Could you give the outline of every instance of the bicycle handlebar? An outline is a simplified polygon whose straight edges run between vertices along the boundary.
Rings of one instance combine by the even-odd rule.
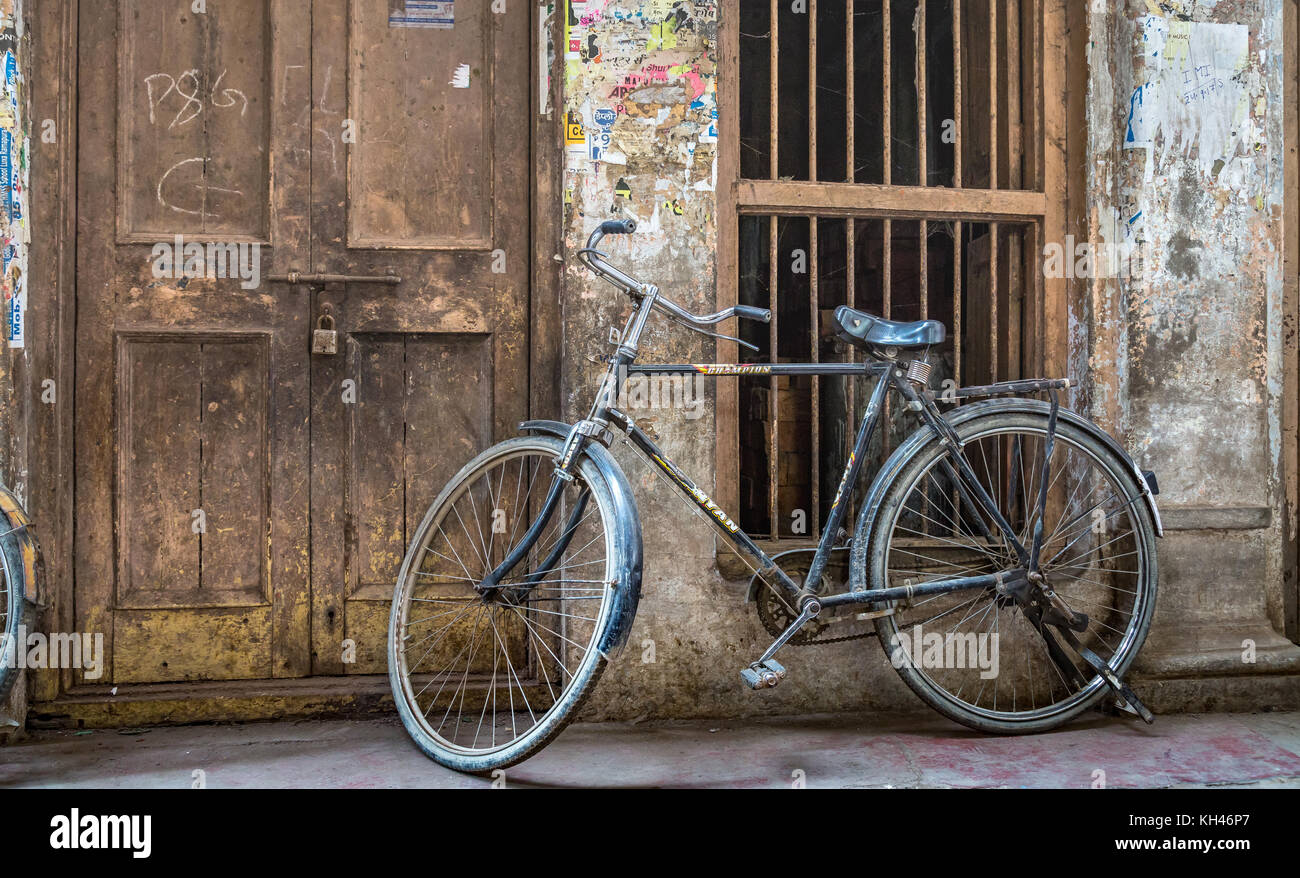
[[[632,234],[636,228],[636,221],[632,219],[626,219],[624,220],[611,220],[603,222],[599,227],[599,231],[604,235],[613,234]]]
[[[770,311],[748,306],[733,306],[713,314],[701,315],[691,312],[661,294],[655,300],[655,309],[663,312],[680,321],[696,326],[707,326],[717,324],[734,316],[766,323],[770,322]]]
[[[604,254],[595,249],[606,234],[632,234],[637,227],[634,219],[604,221],[592,232],[585,247],[577,252],[578,259],[599,276],[630,293],[639,293],[644,285],[640,281],[605,261]],[[734,316],[770,324],[771,316],[770,310],[751,306],[737,305],[712,314],[702,315],[696,314],[679,305],[660,293],[655,300],[655,309],[696,327],[714,325]]]
[[[750,306],[737,305],[734,309],[736,316],[764,323],[770,323],[771,319],[771,310]]]

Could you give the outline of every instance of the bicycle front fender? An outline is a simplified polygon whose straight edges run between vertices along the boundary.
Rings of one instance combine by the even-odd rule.
[[[594,463],[606,482],[613,500],[613,526],[618,529],[614,567],[616,579],[612,620],[597,647],[606,656],[622,648],[629,637],[640,599],[643,570],[643,548],[638,506],[630,484],[620,465],[606,448],[592,441],[583,452]],[[561,422],[548,420],[534,420],[520,423],[520,433],[543,433],[566,440],[573,428]]]
[[[854,590],[865,589],[866,552],[884,491],[907,462],[927,442],[935,438],[934,429],[923,425],[904,440],[886,462],[877,475],[863,504],[855,528],[850,559],[850,583]],[[1163,537],[1164,531],[1150,484],[1136,462],[1124,449],[1120,443],[1094,423],[1072,411],[1061,407],[1057,417],[1094,436],[1126,462],[1143,495],[1143,499],[1152,516],[1157,537]],[[955,427],[977,417],[993,413],[1029,412],[1047,415],[1050,408],[1044,401],[1025,399],[995,399],[963,406],[949,413],[945,419]]]

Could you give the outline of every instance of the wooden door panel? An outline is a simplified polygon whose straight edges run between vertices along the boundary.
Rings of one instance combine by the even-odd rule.
[[[493,150],[491,108],[495,19],[488,2],[462,2],[455,7],[455,28],[390,27],[388,0],[353,0],[348,57],[349,102],[358,134],[349,156],[348,243],[354,247],[408,247],[463,250],[492,249]]]
[[[351,555],[356,559],[356,575],[350,578],[350,596],[389,599],[408,543],[427,508],[447,481],[492,440],[490,410],[481,404],[490,394],[492,371],[490,337],[435,334],[354,334],[351,339],[351,373],[358,376],[359,400],[350,410],[347,488],[352,517],[359,525],[352,533]]]
[[[120,240],[152,243],[170,234],[203,235],[205,240],[232,239],[267,241],[269,232],[269,115],[264,86],[269,80],[271,28],[270,0],[241,0],[231,3],[213,3],[198,15],[185,3],[158,4],[157,0],[124,0],[120,5],[118,61],[119,147],[117,152]]]
[[[113,682],[120,684],[217,680],[260,679],[274,677],[271,632],[273,623],[271,605],[253,607],[213,609],[197,612],[120,610],[115,613],[114,668]]]
[[[119,528],[118,608],[132,608],[261,605],[269,600],[268,561],[263,543],[269,504],[269,336],[161,333],[119,337],[119,490],[125,512]]]
[[[306,250],[311,92],[309,42],[300,24],[310,18],[309,0],[228,0],[195,14],[189,5],[122,0],[79,6],[79,217],[76,376],[76,608],[78,629],[106,635],[106,679],[119,683],[302,675],[310,671],[309,631],[307,373],[308,304],[301,295],[253,282],[297,262]],[[245,243],[243,267],[258,270],[248,278],[213,246]]]
[[[201,508],[198,473],[200,368],[197,346],[163,339],[151,342],[124,341],[119,377],[122,394],[119,423],[122,453],[119,487],[124,508],[132,510],[119,531],[119,553],[125,570],[118,581],[117,607],[129,604],[154,606],[178,599],[199,585],[199,542],[189,530],[190,511]]]
[[[367,644],[347,670],[354,673],[383,673],[386,669],[384,651],[388,618],[387,610],[405,551],[426,511],[446,483],[492,439],[491,409],[482,403],[492,395],[491,337],[484,335],[358,333],[350,338],[349,373],[358,376],[358,403],[349,409],[347,460],[343,488],[348,504],[348,518],[357,525],[346,532],[348,614],[347,635],[355,644]]]

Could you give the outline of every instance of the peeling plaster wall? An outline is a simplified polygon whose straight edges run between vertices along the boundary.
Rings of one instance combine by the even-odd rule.
[[[566,128],[565,189],[565,249],[572,255],[601,220],[628,215],[639,222],[635,236],[606,238],[602,246],[619,263],[693,310],[714,311],[716,276],[716,84],[718,3],[663,0],[570,0],[562,109]],[[636,488],[644,526],[646,555],[643,597],[629,644],[606,673],[586,713],[592,719],[743,715],[915,704],[874,640],[783,651],[791,677],[779,690],[756,694],[742,687],[738,671],[759,656],[771,640],[743,598],[746,583],[725,581],[716,568],[714,532],[625,445],[614,450]],[[592,360],[608,354],[610,328],[623,326],[629,303],[610,286],[594,279],[570,257],[565,268],[562,298],[565,357],[562,392],[568,420],[584,417],[604,366]],[[697,406],[627,408],[683,469],[708,491],[714,483],[713,387],[702,382],[687,391],[700,394]],[[642,362],[708,362],[714,358],[713,342],[653,318],[642,345]]]
[[[1148,653],[1240,649],[1243,632],[1282,628],[1281,453],[1284,151],[1282,90],[1285,50],[1282,34],[1284,0],[1093,0],[1090,18],[1087,184],[1089,238],[1094,244],[1129,245],[1138,252],[1129,277],[1092,280],[1073,304],[1071,334],[1075,368],[1089,377],[1085,399],[1092,416],[1121,436],[1143,466],[1158,472],[1171,533],[1160,547],[1162,570],[1157,616]]]
[[[25,75],[30,38],[26,31],[22,0],[0,0],[0,238],[0,260],[3,266],[0,278],[4,308],[4,353],[0,357],[0,397],[10,402],[0,408],[0,477],[24,499],[28,488],[26,481],[27,408],[19,401],[25,396],[27,353],[26,346],[28,249],[30,242],[28,183],[30,139]]]

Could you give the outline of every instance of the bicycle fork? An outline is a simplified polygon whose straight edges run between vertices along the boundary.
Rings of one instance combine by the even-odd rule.
[[[621,388],[621,376],[638,354],[639,341],[659,293],[657,286],[646,284],[638,288],[637,305],[629,315],[614,355],[608,359],[608,368],[587,418],[574,425],[557,460],[549,490],[541,508],[525,535],[501,563],[473,588],[487,599],[495,597],[501,590],[501,583],[533,548],[555,513],[565,486],[574,480],[578,464],[589,442],[609,433],[609,414]],[[520,585],[526,591],[548,574],[567,548],[582,517],[591,491],[584,487],[563,531],[546,558]]]
[[[545,499],[540,510],[520,542],[510,550],[505,559],[473,588],[486,599],[490,600],[498,595],[502,589],[501,583],[524,559],[537,543],[557,510],[565,486],[574,479],[573,471],[588,438],[580,431],[585,421],[574,427],[559,458]],[[590,489],[584,485],[560,534],[551,550],[534,571],[528,574],[517,587],[524,591],[530,589],[547,576],[567,549],[581,521],[590,498]]]

